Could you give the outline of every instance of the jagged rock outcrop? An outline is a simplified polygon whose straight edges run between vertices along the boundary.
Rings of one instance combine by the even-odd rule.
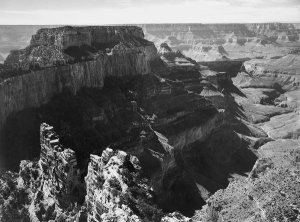
[[[123,151],[107,148],[102,152],[101,156],[91,154],[84,185],[80,181],[80,171],[78,170],[74,151],[70,149],[66,149],[60,144],[58,135],[54,132],[53,127],[43,123],[40,129],[41,155],[39,161],[21,161],[19,174],[7,172],[0,176],[0,218],[2,222],[27,220],[36,222],[43,221],[121,221],[183,221],[190,221],[180,213],[165,214],[155,203],[155,195],[147,178],[143,177],[141,165],[137,157],[130,155]]]
[[[6,194],[1,191],[0,199],[7,204],[7,208],[1,203],[0,219],[2,217],[3,221],[21,221],[25,220],[32,221],[49,221],[53,220],[57,221],[76,221],[84,215],[84,208],[80,208],[84,198],[83,185],[79,179],[79,171],[74,151],[70,149],[66,149],[60,144],[58,135],[54,132],[53,127],[46,124],[42,124],[40,130],[41,155],[38,161],[21,161],[19,173],[12,178],[2,181],[4,184],[11,183],[10,187],[11,191]],[[17,213],[9,209],[14,204],[7,200],[18,194],[22,191],[22,199],[16,199],[14,205],[21,209]]]
[[[61,146],[58,135],[53,131],[53,127],[46,124],[42,124],[40,131],[41,136],[40,137],[41,153],[39,162],[42,172],[44,180],[48,179],[49,183],[53,183],[52,187],[54,187],[61,193],[70,194],[77,185],[78,182],[79,170],[77,166],[77,162],[75,152],[69,148],[67,149]]]
[[[135,157],[127,154],[123,151],[114,151],[108,148],[102,152],[102,156],[91,155],[91,159],[88,168],[88,173],[85,179],[87,190],[86,202],[87,206],[88,221],[143,221],[147,220],[152,221],[159,221],[163,215],[162,211],[156,208],[153,199],[153,193],[147,184],[147,180],[140,177],[140,172],[141,168],[138,159]]]

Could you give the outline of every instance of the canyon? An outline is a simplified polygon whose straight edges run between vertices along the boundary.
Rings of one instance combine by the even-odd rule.
[[[299,175],[300,133],[299,116],[300,32],[294,24],[269,23],[269,24],[150,24],[133,26],[43,27],[37,31],[24,49],[12,50],[0,67],[0,152],[1,173],[0,180],[0,221],[183,221],[296,221],[300,219]]]
[[[140,25],[144,30],[146,38],[154,42],[157,46],[163,42],[167,42],[171,48],[180,50],[187,56],[197,61],[206,61],[242,59],[257,58],[269,58],[283,56],[299,47],[299,27],[297,23],[259,23],[255,24],[250,24],[150,24]]]

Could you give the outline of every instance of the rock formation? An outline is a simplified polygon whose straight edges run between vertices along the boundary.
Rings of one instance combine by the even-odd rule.
[[[39,163],[42,170],[43,175],[44,179],[49,178],[49,182],[55,182],[54,187],[61,192],[66,194],[70,194],[73,190],[76,184],[78,177],[78,170],[76,157],[74,151],[70,149],[66,149],[61,146],[58,135],[53,131],[53,127],[46,124],[42,124],[40,132],[41,134],[40,139],[41,149],[41,153]],[[53,179],[56,178],[56,180]]]
[[[7,118],[11,113],[32,107],[37,107],[44,103],[48,102],[52,97],[66,90],[68,90],[75,94],[82,88],[87,87],[98,88],[102,88],[106,77],[119,77],[137,75],[143,75],[150,72],[150,67],[149,62],[156,57],[156,49],[152,43],[143,39],[143,34],[142,29],[135,27],[63,27],[52,29],[42,29],[31,39],[31,45],[23,50],[12,51],[4,63],[6,67],[18,68],[11,71],[12,75],[21,71],[21,75],[5,79],[0,84],[0,135]],[[82,51],[88,55],[78,58],[78,52],[81,56]],[[28,69],[34,69],[26,74]],[[83,47],[87,47],[87,51],[84,51]],[[4,146],[0,140],[0,146]]]
[[[127,27],[108,27],[64,27],[45,29],[40,29],[37,34],[33,35],[29,46],[22,50],[12,51],[10,55],[6,58],[5,64],[14,67],[20,67],[23,69],[28,69],[31,67],[38,67],[40,68],[52,66],[58,64],[65,64],[79,60],[95,60],[99,54],[107,54],[136,53],[134,54],[144,53],[148,62],[156,56],[156,51],[153,44],[143,39],[144,35],[140,28],[127,26]],[[106,53],[100,53],[101,51]]]
[[[54,132],[53,127],[43,123],[40,129],[41,155],[38,162],[32,161],[21,161],[19,174],[15,174],[8,172],[2,175],[0,179],[1,184],[0,201],[1,205],[0,212],[0,219],[4,221],[18,221],[22,220],[39,221],[142,221],[172,221],[186,218],[179,213],[165,215],[154,203],[154,195],[153,191],[150,187],[147,178],[143,177],[141,173],[141,166],[137,158],[128,154],[123,151],[114,151],[108,148],[103,151],[101,156],[91,155],[87,174],[85,178],[86,196],[83,191],[84,187],[79,180],[79,170],[77,167],[74,151],[70,149],[64,149],[60,143],[58,135]],[[19,195],[18,199],[15,199],[15,195]]]
[[[0,196],[2,201],[8,205],[9,208],[1,208],[0,218],[2,217],[4,221],[16,220],[45,221],[55,220],[76,221],[80,216],[79,205],[84,197],[83,186],[79,179],[79,171],[74,151],[70,149],[66,149],[60,144],[58,135],[53,131],[53,127],[46,124],[42,124],[40,130],[41,155],[38,161],[21,161],[19,174],[15,175],[14,184],[10,185],[11,191],[8,196],[2,192]],[[21,207],[21,212],[15,212],[9,209],[11,206],[9,199],[20,192],[23,192],[23,199],[14,203],[17,207]],[[12,182],[3,180],[5,186]]]
[[[162,61],[171,72],[175,72],[176,69],[179,73],[181,71],[186,72],[197,71],[198,67],[197,63],[191,59],[183,55],[179,50],[175,51],[174,51],[169,47],[167,43],[162,43],[158,49],[158,54],[159,54]]]
[[[156,208],[153,201],[153,193],[147,184],[147,180],[142,178],[139,174],[141,169],[138,159],[125,153],[124,151],[114,151],[108,147],[107,149],[103,151],[101,156],[91,155],[91,159],[88,168],[88,172],[86,178],[85,178],[87,190],[86,198],[88,221],[142,221],[146,220],[153,221],[159,221],[163,215],[162,211]]]

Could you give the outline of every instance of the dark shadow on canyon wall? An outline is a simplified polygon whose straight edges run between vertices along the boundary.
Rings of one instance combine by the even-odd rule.
[[[134,114],[126,109],[128,105],[126,98],[126,92],[132,81],[131,77],[116,81],[114,78],[106,79],[106,84],[102,90],[96,89],[83,89],[74,95],[67,91],[54,97],[47,103],[37,108],[31,108],[10,114],[3,128],[1,152],[5,160],[4,167],[11,170],[18,170],[20,161],[26,159],[32,159],[39,156],[40,151],[39,136],[40,123],[46,122],[54,127],[59,135],[63,145],[74,150],[78,158],[78,164],[82,169],[87,163],[89,156],[95,149],[99,149],[98,153],[112,142],[128,136],[126,132],[129,123],[135,118]]]

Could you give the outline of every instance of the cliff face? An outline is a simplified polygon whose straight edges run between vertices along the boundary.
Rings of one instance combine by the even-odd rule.
[[[143,53],[133,54],[127,54],[111,56],[103,55],[97,58],[97,60],[77,63],[72,65],[52,67],[37,71],[24,75],[7,79],[0,84],[0,102],[1,106],[0,117],[0,127],[1,129],[4,123],[9,114],[30,107],[36,107],[48,101],[53,96],[62,92],[63,90],[68,89],[75,94],[80,89],[84,87],[89,87],[102,88],[104,83],[104,79],[109,76],[119,77],[131,75],[146,74],[150,72],[150,67]],[[130,62],[134,60],[134,64]]]
[[[23,50],[12,52],[5,62],[5,67],[17,67],[25,70],[30,69],[33,65],[36,69],[26,74],[6,79],[0,83],[0,132],[9,114],[31,107],[37,107],[46,102],[55,95],[60,93],[65,90],[69,90],[74,94],[83,87],[102,88],[106,77],[119,77],[137,75],[143,75],[151,72],[149,62],[156,57],[156,49],[153,43],[144,40],[142,30],[136,27],[100,27],[72,28],[65,27],[53,29],[42,29],[32,38],[31,45]],[[81,48],[75,48],[87,44],[94,49],[89,49],[88,55],[78,57],[78,52],[81,56]],[[103,46],[110,49],[103,51]],[[68,64],[69,60],[73,60],[72,64]],[[13,70],[12,73],[19,71]]]
[[[35,46],[40,45],[56,45],[61,47],[65,49],[70,46],[80,46],[84,44],[91,45],[114,43],[125,41],[129,39],[138,38],[143,39],[144,35],[142,29],[138,27],[132,26],[128,26],[124,27],[120,26],[104,26],[102,27],[96,26],[94,27],[67,27],[47,29],[48,28],[41,29],[34,35],[32,37],[31,41],[31,45]]]
[[[144,36],[141,28],[128,26],[129,27],[112,27],[106,26],[108,27],[64,27],[49,29],[40,29],[32,38],[29,46],[22,50],[18,50],[12,51],[5,61],[6,65],[14,67],[20,67],[23,69],[28,69],[32,67],[47,67],[60,64],[64,64],[78,62],[78,60],[94,60],[103,53],[110,55],[129,53],[144,53],[148,61],[156,57],[156,50],[153,44],[143,38]]]

